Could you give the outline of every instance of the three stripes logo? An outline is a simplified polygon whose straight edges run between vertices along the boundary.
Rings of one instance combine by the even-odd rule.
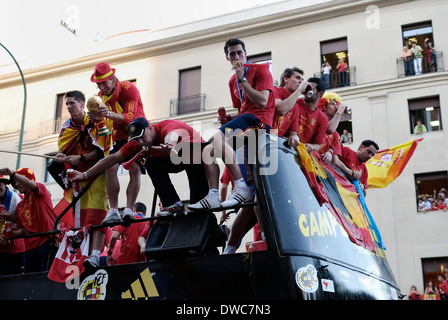
[[[130,299],[134,300],[143,299],[147,300],[151,297],[158,297],[159,295],[156,287],[150,272],[149,268],[147,268],[141,272],[139,278],[131,284],[131,288],[122,294],[122,299]]]

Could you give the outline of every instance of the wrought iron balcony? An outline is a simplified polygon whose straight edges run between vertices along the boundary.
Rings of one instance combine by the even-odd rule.
[[[331,70],[327,80],[325,80],[325,77],[322,73],[323,72],[314,73],[313,76],[321,78],[324,82],[326,81],[327,86],[326,89],[339,88],[339,87],[350,86],[356,85],[356,67],[354,66],[350,66],[345,74],[341,73],[340,73],[336,70]]]
[[[443,51],[437,51],[434,55],[435,60],[435,64],[430,65],[430,56],[424,55],[422,59],[422,73],[439,72],[444,71],[443,56]],[[414,60],[406,61],[401,57],[396,59],[397,67],[397,72],[398,78],[415,75],[414,64]]]
[[[170,116],[174,116],[188,113],[201,111],[205,110],[205,102],[206,94],[201,94],[175,99],[170,99]]]
[[[69,117],[63,117],[65,118],[60,118],[47,120],[42,122],[40,122],[39,129],[39,138],[59,133],[60,129],[62,125],[68,118]]]

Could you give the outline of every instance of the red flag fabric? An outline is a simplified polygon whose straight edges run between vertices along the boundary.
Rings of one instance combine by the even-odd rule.
[[[50,280],[62,283],[82,274],[85,270],[83,263],[88,256],[89,252],[89,245],[90,237],[89,228],[85,226],[85,228],[74,231],[67,229],[63,229],[62,231],[64,235],[54,260],[47,276]],[[78,268],[79,273],[73,272],[73,269],[69,268],[71,266]]]
[[[53,209],[53,211],[57,218],[68,206],[69,206],[73,199],[73,188],[69,188],[64,190],[64,195],[62,199],[60,201]],[[76,226],[75,225],[75,221],[73,207],[67,211],[61,219],[61,221],[72,227]]]

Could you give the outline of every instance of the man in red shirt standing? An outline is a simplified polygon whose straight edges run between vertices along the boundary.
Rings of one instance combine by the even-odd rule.
[[[361,189],[365,192],[368,187],[367,181],[368,177],[368,173],[365,164],[369,159],[376,155],[379,149],[378,145],[374,141],[370,140],[364,140],[361,144],[356,152],[348,147],[343,146],[342,149],[341,156],[334,155],[333,159],[333,163],[350,179],[359,179]]]
[[[89,112],[89,115],[93,120],[107,118],[107,121],[113,121],[113,132],[112,132],[114,144],[110,154],[116,153],[127,141],[128,136],[127,127],[134,119],[145,116],[144,110],[139,91],[136,86],[129,82],[125,81],[119,81],[115,74],[115,69],[110,67],[107,62],[97,63],[90,81],[96,83],[100,91],[99,94],[105,103],[97,112]],[[106,184],[108,193],[110,208],[104,222],[119,222],[121,219],[118,210],[118,197],[120,189],[117,173],[120,164],[117,163],[106,171]],[[123,217],[132,217],[132,208],[137,198],[141,182],[141,169],[138,163],[134,163],[129,170],[130,180],[126,191],[127,201],[126,207],[123,212]]]
[[[10,175],[11,183],[20,193],[24,194],[24,199],[16,205],[16,219],[17,229],[12,231],[12,236],[19,236],[31,233],[47,232],[53,229],[54,219],[53,207],[50,194],[43,184],[35,181],[35,175],[29,168],[21,168],[16,171],[6,168],[0,169],[0,174]],[[37,272],[47,270],[47,264],[50,247],[51,235],[43,236],[29,237],[25,239],[25,272]],[[0,243],[6,241],[0,237]]]

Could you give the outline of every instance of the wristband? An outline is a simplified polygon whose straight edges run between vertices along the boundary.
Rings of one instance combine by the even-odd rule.
[[[354,176],[354,171],[352,170],[351,178],[352,177]]]
[[[80,161],[82,162],[86,161],[86,159],[84,155],[80,155]]]
[[[107,116],[107,118],[110,118],[111,116],[111,112],[109,109]]]
[[[85,179],[86,181],[88,178],[87,172],[83,172]]]

